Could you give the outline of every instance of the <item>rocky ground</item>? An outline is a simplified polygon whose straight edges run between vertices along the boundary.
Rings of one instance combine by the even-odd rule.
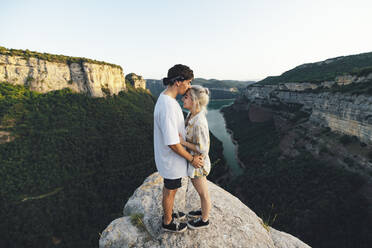
[[[271,247],[294,248],[305,248],[309,246],[290,234],[276,230],[263,223],[261,218],[260,218],[237,198],[211,182],[208,183],[212,201],[212,207],[210,215],[210,228],[199,230],[200,231],[190,230],[180,234],[169,233],[161,230],[161,218],[162,214],[161,199],[162,194],[163,180],[158,173],[154,173],[146,179],[142,185],[137,189],[125,205],[123,213],[124,216],[111,222],[101,235],[99,246],[103,248],[116,247],[222,247],[258,247],[267,248]],[[174,210],[180,210],[186,212],[200,208],[200,200],[198,195],[189,180],[184,178],[183,183],[183,187],[177,192]]]

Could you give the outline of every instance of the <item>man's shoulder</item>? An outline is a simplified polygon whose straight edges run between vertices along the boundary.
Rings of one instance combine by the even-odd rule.
[[[170,101],[173,99],[167,99],[169,98],[165,96],[161,97],[159,96],[158,100],[155,106],[155,111],[154,109],[155,114],[164,114],[169,115],[167,114],[172,114],[177,111],[177,107],[173,101]]]
[[[164,94],[161,94],[158,99],[160,106],[161,104],[163,108],[177,108],[178,103],[177,102],[175,99],[171,99],[173,98]]]

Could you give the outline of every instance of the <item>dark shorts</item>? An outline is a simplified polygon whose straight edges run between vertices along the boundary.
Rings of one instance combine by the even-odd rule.
[[[181,181],[182,178],[174,179],[168,179],[164,178],[164,187],[171,190],[180,188],[182,186]]]

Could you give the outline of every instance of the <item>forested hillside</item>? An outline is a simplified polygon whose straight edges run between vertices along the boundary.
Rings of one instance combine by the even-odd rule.
[[[285,72],[279,76],[272,76],[268,77],[256,83],[260,84],[275,84],[289,82],[311,82],[315,83],[330,80],[334,80],[336,76],[348,74],[360,76],[365,75],[372,72],[372,52],[368,53],[364,53],[355,55],[344,56],[328,59],[324,61],[313,63],[304,64],[296,67],[295,68]]]
[[[124,203],[145,178],[156,170],[153,155],[153,117],[154,99],[146,90],[136,89],[127,84],[128,91],[104,98],[93,98],[87,95],[75,93],[68,89],[54,91],[44,94],[31,91],[22,86],[16,86],[6,83],[0,83],[0,134],[10,133],[10,142],[0,142],[0,247],[75,247],[94,247],[98,245],[99,233],[114,219],[121,216]],[[212,135],[211,142],[211,158],[216,168],[210,178],[216,178],[226,174],[225,162],[222,156],[222,144]]]
[[[94,98],[81,94],[74,93],[67,89],[43,94],[28,90],[24,87],[0,83],[0,113],[2,130],[10,132],[14,141],[0,144],[0,232],[0,247],[51,247],[59,243],[61,247],[93,247],[98,245],[99,233],[112,219],[121,215],[123,204],[135,188],[142,183],[143,179],[156,170],[153,161],[152,128],[154,99],[143,90],[135,90],[128,86],[129,90],[118,95],[105,98]]]

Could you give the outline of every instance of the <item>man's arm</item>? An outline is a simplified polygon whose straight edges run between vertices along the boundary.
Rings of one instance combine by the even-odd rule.
[[[169,146],[174,152],[183,157],[192,164],[195,168],[199,168],[203,166],[204,164],[202,155],[194,155],[194,156],[187,152],[184,148],[179,142],[178,144],[170,145]]]

